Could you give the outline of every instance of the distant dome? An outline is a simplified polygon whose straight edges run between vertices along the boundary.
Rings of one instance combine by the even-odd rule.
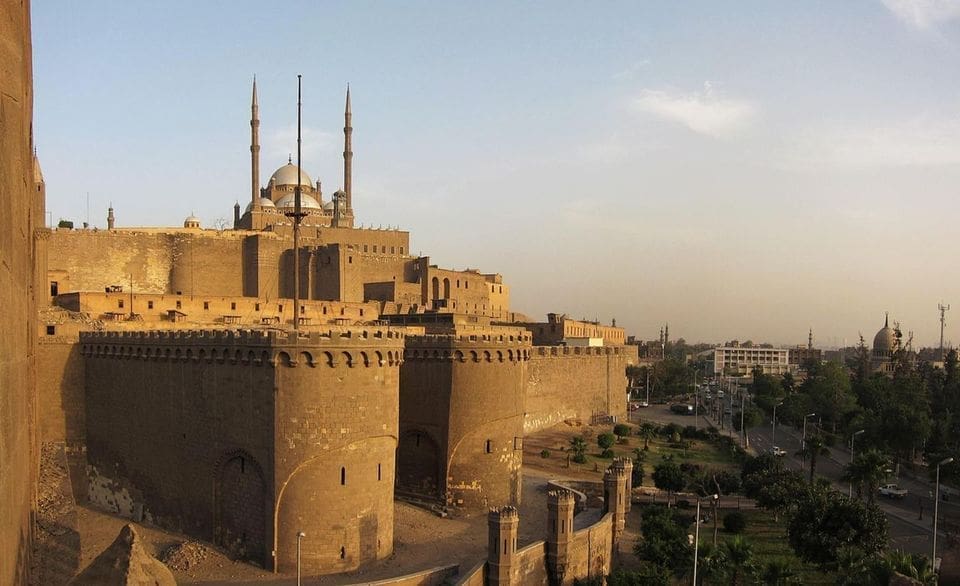
[[[259,202],[261,208],[274,208],[276,207],[273,201],[268,198],[260,197]],[[252,203],[248,203],[245,210],[245,213],[249,213],[252,208]]]
[[[889,354],[893,352],[896,346],[896,333],[894,329],[889,327],[888,320],[885,320],[885,324],[883,328],[878,331],[874,338],[873,345],[873,354]]]
[[[189,215],[184,221],[184,228],[200,228],[200,219],[193,215]]]
[[[289,163],[279,168],[271,177],[271,181],[277,186],[284,185],[297,185],[297,174],[298,168],[291,163]],[[302,186],[312,188],[313,183],[309,175],[301,169],[299,172],[300,180]]]
[[[278,200],[276,201],[275,206],[279,208],[295,208],[295,194],[291,193],[283,196]],[[322,209],[320,204],[311,196],[301,193],[301,209]]]

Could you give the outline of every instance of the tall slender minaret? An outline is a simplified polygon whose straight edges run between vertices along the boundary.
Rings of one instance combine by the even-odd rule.
[[[251,168],[252,192],[251,211],[260,211],[259,158],[260,147],[259,142],[259,124],[260,126],[258,107],[256,79],[254,75],[252,94],[251,117],[251,144],[250,148],[251,154]],[[249,227],[253,228],[253,224]]]
[[[344,139],[344,177],[343,188],[346,198],[346,214],[353,217],[352,202],[352,159],[353,155],[352,148],[352,118],[350,94],[350,88],[348,83],[346,93],[345,116]]]

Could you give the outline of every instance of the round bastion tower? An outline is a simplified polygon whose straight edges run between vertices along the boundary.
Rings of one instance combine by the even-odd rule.
[[[398,493],[436,502],[451,509],[469,514],[487,511],[491,507],[520,504],[522,483],[523,391],[532,338],[527,330],[504,327],[473,328],[460,326],[449,333],[408,336],[404,363],[401,369],[401,430],[397,455]]]

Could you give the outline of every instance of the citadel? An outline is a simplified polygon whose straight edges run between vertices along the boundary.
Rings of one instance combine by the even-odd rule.
[[[233,229],[206,229],[192,215],[179,227],[122,227],[110,207],[106,229],[35,228],[36,257],[43,275],[37,286],[37,413],[40,441],[60,441],[85,464],[88,502],[108,511],[215,543],[244,558],[278,572],[296,571],[299,532],[311,535],[302,544],[302,569],[311,575],[351,571],[394,553],[394,499],[404,499],[447,515],[490,514],[492,557],[474,578],[497,584],[519,583],[520,562],[514,563],[517,506],[522,500],[523,436],[571,418],[602,422],[625,416],[628,355],[623,329],[551,314],[537,322],[511,309],[510,290],[500,274],[442,268],[410,252],[409,232],[357,227],[352,184],[352,116],[349,87],[345,104],[342,190],[325,197],[321,182],[289,160],[261,182],[257,86],[254,80],[251,107],[251,189],[245,209],[235,204]],[[568,583],[594,566],[608,569],[614,543],[623,527],[630,463],[618,462],[608,473],[609,515],[579,538],[573,532],[571,494],[551,492],[553,571]],[[36,157],[32,156],[32,201],[41,219],[46,187]],[[541,545],[530,562],[546,584],[550,545]],[[606,550],[594,546],[599,530],[605,535]],[[566,540],[558,563],[557,539]]]

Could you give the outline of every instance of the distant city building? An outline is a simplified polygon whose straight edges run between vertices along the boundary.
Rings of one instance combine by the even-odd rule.
[[[705,351],[700,355],[706,359],[708,371],[716,375],[741,376],[749,375],[758,366],[764,374],[782,375],[792,370],[789,358],[790,350],[782,348],[745,347],[737,345],[735,346],[724,346]]]
[[[626,338],[624,329],[616,326],[615,322],[609,326],[602,325],[598,322],[593,322],[571,319],[564,314],[548,313],[546,322],[519,323],[515,324],[524,327],[532,333],[534,345],[602,346],[623,346]],[[603,340],[597,344],[596,339]]]
[[[792,370],[798,370],[802,368],[807,364],[811,363],[818,364],[823,361],[823,351],[813,347],[813,334],[811,329],[808,335],[808,343],[805,347],[799,345],[794,348],[789,349],[788,361]]]

